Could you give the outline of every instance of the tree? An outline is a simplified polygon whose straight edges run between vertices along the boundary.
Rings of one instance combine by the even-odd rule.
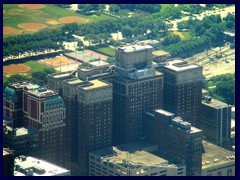
[[[128,38],[131,37],[132,37],[133,33],[133,31],[131,27],[129,26],[125,26],[127,27],[123,27],[122,32],[123,36]]]
[[[111,4],[109,9],[110,11],[115,13],[119,13],[120,9],[120,7],[119,6],[115,4]]]

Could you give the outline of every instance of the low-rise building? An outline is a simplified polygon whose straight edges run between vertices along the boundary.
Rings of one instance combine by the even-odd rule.
[[[92,176],[186,176],[186,166],[182,165],[169,164],[168,160],[160,157],[153,153],[157,151],[158,147],[157,145],[154,145],[141,141],[125,144],[118,146],[111,147],[93,152],[89,154],[89,175]]]
[[[203,141],[203,145],[202,164],[202,176],[235,176],[235,152],[233,151],[227,150],[206,141]]]
[[[110,68],[110,64],[104,61],[99,60],[99,61],[90,62],[88,67],[83,67],[80,65],[79,64],[78,71],[78,77],[82,80],[86,80],[86,79],[91,77],[95,75],[106,73],[109,69]]]
[[[158,51],[153,51],[152,55],[153,53],[153,61],[157,63],[165,62],[171,60],[171,54],[168,52],[161,50],[156,50]]]
[[[16,158],[15,159],[14,176],[70,176],[70,170],[63,168],[54,164],[49,163],[49,162],[39,159],[32,157],[20,156]]]

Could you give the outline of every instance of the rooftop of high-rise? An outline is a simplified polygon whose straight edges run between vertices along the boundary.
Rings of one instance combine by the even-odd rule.
[[[127,53],[131,52],[140,51],[148,49],[152,49],[152,46],[148,45],[131,45],[122,47],[121,46],[117,47],[117,50],[123,51],[123,52]]]
[[[108,83],[97,79],[89,81],[89,83],[80,87],[83,89],[86,90],[91,90],[100,88],[104,87],[108,87],[112,85]]]
[[[179,60],[172,60],[174,61],[169,61],[165,67],[172,70],[177,71],[183,71],[191,69],[199,68],[200,66],[193,64],[189,64],[185,61]]]
[[[212,98],[208,96],[204,96],[206,97],[202,100],[202,104],[203,104],[210,107],[217,109],[219,109],[224,108],[229,106],[229,105],[225,103]]]
[[[55,79],[59,79],[71,76],[73,72],[71,71],[69,72],[61,72],[49,74],[49,76],[55,78]]]

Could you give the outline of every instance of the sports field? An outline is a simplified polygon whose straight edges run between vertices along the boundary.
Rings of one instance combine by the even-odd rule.
[[[106,19],[110,19],[110,17],[103,15],[98,16],[94,15],[90,16],[85,16],[74,12],[68,9],[61,8],[54,5],[48,4],[3,4],[3,21],[4,37],[13,35],[21,33],[30,33],[37,30],[42,29],[36,27],[42,27],[50,29],[60,27],[66,23],[70,23],[75,22],[79,24]],[[26,28],[20,24],[28,24]],[[37,23],[35,28],[32,24]],[[29,25],[31,28],[29,29]]]
[[[80,64],[78,62],[70,59],[63,56],[56,56],[56,57],[48,59],[39,60],[40,63],[43,64],[48,65],[46,66],[55,67],[53,68],[61,66],[76,64]]]
[[[107,60],[109,57],[105,55],[98,53],[94,51],[90,50],[86,49],[88,50],[78,51],[64,54],[67,56],[77,60],[77,61],[84,62],[89,62],[91,60],[99,59],[103,60]]]
[[[43,71],[45,68],[49,68],[49,67],[36,61],[29,61],[22,64],[20,63],[18,64],[14,64],[3,66],[3,71],[5,79],[6,78],[12,76],[14,74],[18,74],[23,75],[29,77],[30,77],[33,72]]]

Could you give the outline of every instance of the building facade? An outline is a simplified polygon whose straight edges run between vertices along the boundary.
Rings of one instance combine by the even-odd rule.
[[[74,78],[73,71],[69,71],[71,72],[67,72],[53,73],[48,75],[47,77],[48,85],[47,87],[51,90],[55,91],[55,92],[59,93],[60,96],[62,96],[63,80]]]
[[[72,173],[72,175],[88,175],[88,155],[90,151],[92,151],[108,147],[112,145],[112,85],[106,82],[100,80],[82,81],[76,78],[74,79],[65,80],[63,84],[63,95],[66,102],[67,126],[67,134],[69,150],[68,151],[69,163],[68,163]]]
[[[202,89],[202,68],[201,66],[186,64],[188,63],[180,60],[168,61],[168,65],[164,66],[161,71],[164,75],[164,79],[163,102],[163,109],[173,113],[177,116],[179,116],[196,127],[201,128],[200,120],[199,118],[201,105]]]
[[[25,127],[17,128],[13,129],[12,127],[5,124],[4,123],[4,128],[6,128],[3,135],[3,146],[10,149],[14,150],[14,157],[21,155],[26,155],[39,156],[39,130],[35,128],[30,127],[24,128]]]
[[[163,79],[162,74],[154,70],[152,63],[152,46],[142,46],[136,45],[132,46],[120,47],[116,49],[115,58],[115,70],[113,76],[113,142],[115,145],[133,141],[138,139],[142,137],[143,125],[143,118],[144,112],[152,112],[154,109],[162,107],[162,99]]]
[[[227,104],[217,100],[213,99],[209,96],[205,96],[202,101],[201,110],[201,121],[202,125],[203,137],[208,141],[219,146],[224,147],[229,147],[231,140],[231,106],[227,105]]]
[[[202,149],[202,131],[194,127],[189,123],[185,121],[180,117],[174,117],[174,114],[161,109],[159,109],[154,111],[154,113],[147,113],[144,123],[145,131],[145,135],[148,140],[149,141],[159,146],[159,151],[160,155],[168,160],[177,164],[186,164],[186,176],[197,176],[201,175]]]
[[[23,96],[22,98],[23,92],[23,87],[21,86],[15,86],[9,85],[4,89],[3,108],[3,115],[11,119],[12,123],[10,126],[14,129],[23,126]]]
[[[17,99],[22,98],[23,121],[23,125],[25,128],[30,127],[37,129],[39,132],[39,147],[38,149],[39,153],[39,157],[58,164],[62,165],[64,164],[65,156],[65,106],[62,98],[55,92],[51,90],[44,88],[38,86],[29,82],[18,82],[10,85],[8,88],[14,87],[15,88],[23,89],[22,94],[19,98],[16,94],[11,97],[16,97]]]
[[[14,154],[13,150],[10,150],[6,148],[3,148],[3,171],[2,169],[3,173],[3,176],[13,176],[14,174]]]

